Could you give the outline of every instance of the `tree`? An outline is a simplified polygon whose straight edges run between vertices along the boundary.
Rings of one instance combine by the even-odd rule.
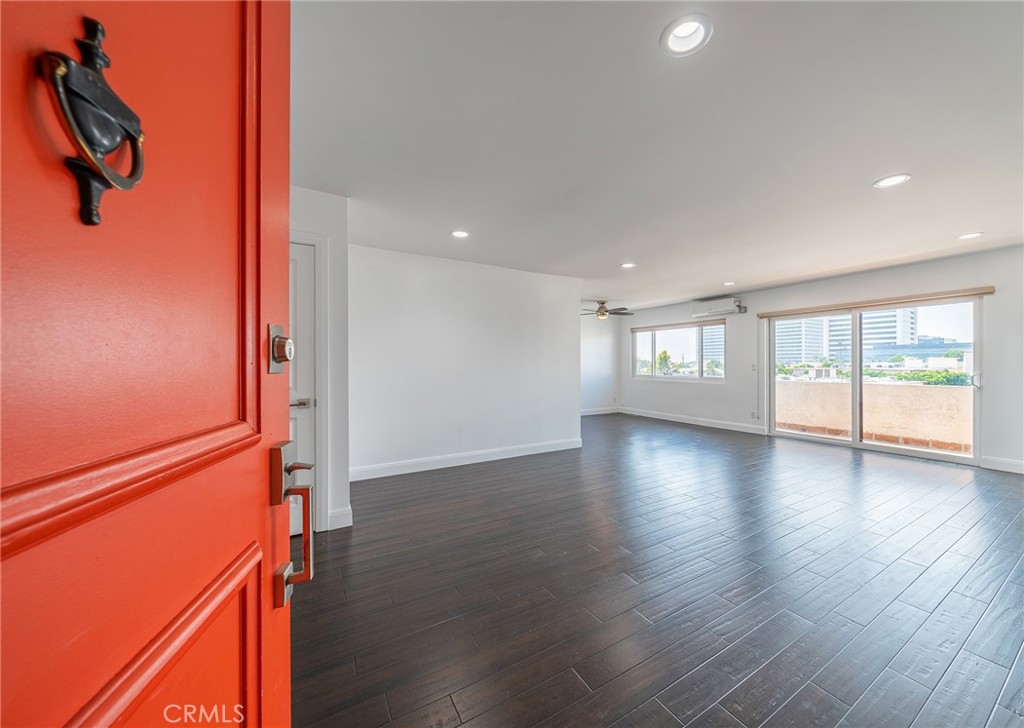
[[[672,365],[670,357],[667,351],[661,351],[657,357],[657,372],[660,374],[665,375],[669,374],[672,369]]]
[[[971,384],[970,376],[966,372],[958,371],[942,370],[944,371],[936,372],[937,376],[930,380],[925,381],[926,384],[940,385],[967,386]]]
[[[651,374],[651,361],[646,359],[641,358],[637,362],[637,374],[642,375],[647,375]]]
[[[944,358],[950,358],[961,359],[964,355],[964,351],[959,349],[951,349],[944,354]]]
[[[862,372],[864,377],[912,382],[920,382],[926,385],[964,386],[970,385],[970,375],[962,371],[946,370],[913,371],[899,370],[873,370],[867,369]]]
[[[724,370],[721,362],[717,360],[711,360],[706,363],[705,370],[705,375],[710,376],[720,376]]]
[[[790,367],[780,362],[776,364],[776,372],[777,376],[787,376],[793,374],[793,368]]]
[[[888,358],[888,362],[897,363],[902,363],[905,361],[905,357],[901,354],[894,354]]]

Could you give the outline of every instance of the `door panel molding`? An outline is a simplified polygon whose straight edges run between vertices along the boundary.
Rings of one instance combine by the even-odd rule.
[[[0,541],[0,558],[5,559],[29,546],[56,535],[88,519],[119,506],[257,444],[262,438],[247,422],[235,422],[211,430],[4,489],[0,501],[4,515]]]
[[[241,64],[243,73],[242,100],[239,123],[242,156],[240,194],[241,233],[239,329],[242,340],[239,352],[239,420],[247,422],[254,431],[261,432],[260,399],[260,365],[263,361],[262,352],[268,350],[260,320],[259,275],[262,250],[261,237],[263,230],[261,217],[262,177],[262,152],[265,141],[261,135],[258,121],[262,110],[261,77],[262,39],[262,4],[246,0],[243,4],[243,43]]]
[[[258,681],[259,637],[259,575],[263,554],[258,543],[252,542],[167,625],[129,664],[98,692],[94,698],[66,724],[67,728],[111,725],[134,710],[145,698],[151,685],[170,670],[178,660],[196,641],[202,632],[228,605],[232,597],[240,595],[244,663],[241,667],[243,676],[243,702],[246,725],[259,725]]]
[[[233,724],[234,705],[243,705],[246,725],[287,726],[290,714],[289,609],[274,609],[271,575],[288,558],[287,509],[269,504],[268,444],[286,439],[286,377],[267,375],[267,324],[287,321],[288,158],[289,2],[107,3],[96,9],[109,32],[119,89],[138,106],[147,135],[148,180],[132,196],[116,199],[102,228],[85,228],[77,219],[61,148],[47,144],[57,120],[42,106],[33,60],[42,48],[72,49],[82,27],[82,4],[62,2],[3,5],[2,137],[20,180],[3,199],[4,353],[3,471],[0,475],[3,641],[0,652],[5,681],[0,703],[5,725],[162,725],[169,722]],[[190,721],[185,710],[162,718],[170,704],[222,709],[218,718]],[[167,28],[187,29],[191,43],[184,54],[180,37]]]
[[[17,483],[4,483],[0,495],[0,506],[4,513],[0,542],[0,560],[104,512],[121,505],[256,444],[261,440],[260,369],[267,344],[260,322],[259,277],[261,222],[261,161],[264,144],[258,122],[261,111],[262,4],[245,0],[239,3],[244,40],[239,61],[240,97],[238,124],[242,162],[239,169],[238,310],[237,372],[238,392],[238,420],[125,452]]]

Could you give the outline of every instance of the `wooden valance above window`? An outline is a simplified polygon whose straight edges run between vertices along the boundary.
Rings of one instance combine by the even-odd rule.
[[[912,306],[916,304],[927,303],[944,300],[965,298],[995,294],[995,286],[984,286],[975,288],[955,290],[936,293],[892,297],[829,305],[763,312],[757,314],[757,318],[771,318],[798,315],[806,315],[862,308],[884,306]]]

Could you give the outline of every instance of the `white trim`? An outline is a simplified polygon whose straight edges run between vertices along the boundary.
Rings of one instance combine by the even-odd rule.
[[[733,422],[697,417],[684,416],[671,413],[660,412],[624,407],[620,411],[629,415],[645,417],[719,429],[730,430],[752,434],[767,435],[764,425]]]
[[[329,530],[340,528],[348,527],[353,525],[353,509],[349,506],[344,508],[331,511],[328,515],[327,521]]]
[[[693,375],[635,375],[634,373],[633,377],[636,382],[661,382],[684,383],[725,383],[728,379],[725,377],[699,376]]]
[[[329,350],[330,313],[327,293],[329,289],[330,253],[329,238],[326,234],[292,229],[289,236],[289,243],[308,245],[314,247],[314,311],[315,315],[314,332],[316,358],[314,374],[315,420],[316,472],[323,475],[315,492],[314,532],[324,531],[339,527],[330,525],[332,515],[335,511],[330,511],[330,481],[332,476],[329,459],[330,426],[329,419],[330,390],[329,385],[330,360]],[[351,509],[348,508],[349,522],[351,526]]]
[[[521,456],[582,447],[582,438],[572,438],[535,443],[458,453],[350,468],[350,480],[352,481],[418,472],[464,465]]]
[[[596,408],[584,409],[580,411],[581,416],[597,415],[604,414],[618,413],[622,411],[620,407],[605,407],[601,408]]]
[[[977,466],[977,459],[975,455],[907,446],[882,444],[875,442],[859,442],[856,447],[863,450],[915,457],[922,459],[955,463],[972,466]],[[845,441],[840,441],[844,444],[849,444]]]
[[[1024,474],[1024,461],[1012,459],[987,456],[980,457],[980,467],[988,469],[1008,472],[1020,474]]]
[[[664,324],[634,327],[630,327],[630,333],[634,334],[640,332],[683,329],[684,328],[693,328],[726,324],[726,319],[721,319],[693,322],[688,322]]]
[[[971,374],[971,384],[973,392],[973,441],[972,445],[974,458],[972,463],[981,467],[982,452],[984,444],[982,435],[983,409],[984,399],[983,395],[984,363],[983,296],[974,297],[973,314],[973,370]],[[975,387],[975,377],[977,377],[977,384]]]
[[[767,433],[769,436],[784,439],[798,440],[813,443],[832,446],[851,447],[851,441],[846,439],[782,430],[774,430]],[[913,451],[890,453],[904,455],[913,456]]]
[[[869,449],[869,444],[864,441],[863,434],[864,365],[863,356],[863,319],[862,310],[854,309],[850,311],[851,341],[850,372],[850,399],[852,408],[850,423],[850,444],[854,447]],[[828,349],[828,340],[826,336],[824,344],[826,356],[832,356]]]

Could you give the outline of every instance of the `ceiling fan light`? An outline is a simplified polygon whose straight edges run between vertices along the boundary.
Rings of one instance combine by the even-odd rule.
[[[605,320],[609,318],[609,314],[605,311],[599,311],[595,317],[599,320]]]

